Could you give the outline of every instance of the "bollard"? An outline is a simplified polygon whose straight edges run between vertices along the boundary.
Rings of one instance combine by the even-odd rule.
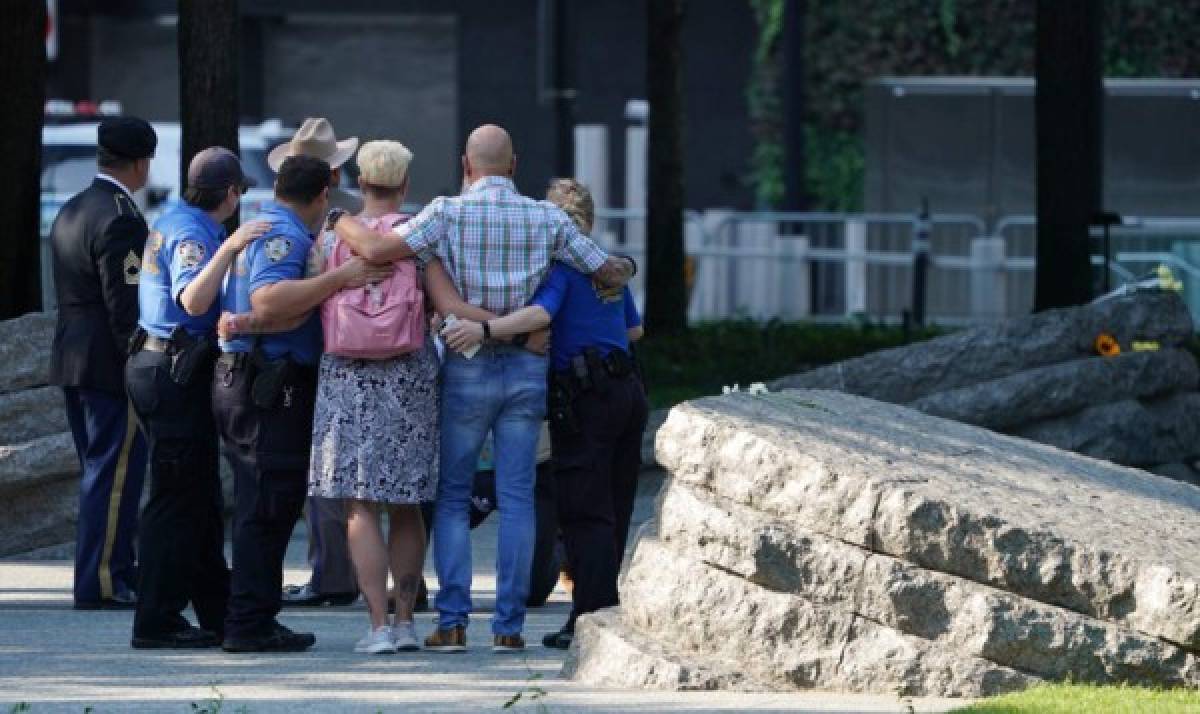
[[[1007,300],[1007,277],[1005,265],[1005,244],[1003,238],[979,237],[971,240],[970,251],[970,315],[973,323],[994,323],[1003,320],[1006,314]]]
[[[866,259],[867,238],[866,223],[861,220],[847,220],[844,225],[844,239],[846,259],[844,264],[845,276],[844,280],[845,292],[845,315],[849,317],[867,313],[867,272]]]
[[[930,240],[931,228],[928,198],[923,198],[921,211],[914,224],[912,245],[914,261],[913,268],[913,280],[912,319],[914,326],[919,328],[925,326],[927,278],[930,260]]]

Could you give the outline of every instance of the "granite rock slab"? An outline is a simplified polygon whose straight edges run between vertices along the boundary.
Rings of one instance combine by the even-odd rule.
[[[774,689],[827,688],[862,692],[975,697],[1022,689],[1037,681],[1036,677],[908,635],[847,610],[819,605],[793,594],[773,591],[690,557],[653,538],[641,538],[621,582],[621,617],[631,629],[687,658],[703,662],[737,662],[748,678]]]
[[[0,321],[0,393],[49,384],[49,361],[56,324],[56,312],[35,312],[13,319]]]
[[[932,571],[825,536],[809,533],[745,507],[697,491],[679,482],[668,482],[658,509],[658,537],[684,559],[696,559],[771,591],[790,594],[815,605],[857,615],[890,628],[934,642],[939,648],[983,659],[1049,679],[1101,683],[1124,682],[1170,686],[1200,686],[1200,661],[1184,649],[1134,630],[948,574]]]
[[[892,405],[841,393],[796,390],[757,396],[737,394],[694,401],[675,407],[657,436],[657,457],[675,479],[761,512],[797,528],[1043,602],[1116,623],[1196,651],[1200,646],[1200,490],[1182,483]]]
[[[1142,400],[1129,399],[1086,408],[1074,414],[1035,422],[1013,429],[1013,434],[1059,448],[1121,464],[1142,467],[1174,462],[1189,462],[1200,454],[1200,392],[1183,392],[1156,399]]]
[[[1177,293],[1155,291],[1117,298],[1085,306],[1050,310],[988,326],[975,327],[916,344],[875,352],[864,356],[776,380],[769,386],[773,391],[790,388],[831,389],[903,405],[935,393],[995,379],[1037,367],[1071,361],[1094,355],[1094,341],[1101,332],[1112,334],[1127,351],[1134,340],[1157,341],[1164,348],[1182,345],[1194,332],[1190,311]]]
[[[1200,372],[1190,352],[1177,349],[1122,354],[1114,357],[1092,357],[1031,369],[1001,378],[925,396],[908,405],[928,414],[1001,431],[1035,421],[1072,414],[1088,407],[1132,399],[1153,397],[1174,392],[1194,392],[1200,380]]]

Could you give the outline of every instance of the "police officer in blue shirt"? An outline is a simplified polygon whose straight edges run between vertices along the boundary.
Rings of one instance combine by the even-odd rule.
[[[266,204],[257,218],[270,224],[263,236],[250,243],[237,260],[222,290],[222,310],[234,314],[252,313],[277,326],[282,316],[302,315],[293,328],[282,332],[222,339],[212,385],[213,405],[219,431],[234,470],[236,504],[233,528],[233,572],[222,646],[227,652],[302,651],[316,643],[313,634],[294,632],[276,621],[281,605],[283,559],[292,530],[301,513],[306,492],[318,361],[323,347],[320,321],[313,309],[339,289],[381,279],[391,273],[391,265],[375,270],[355,257],[334,270],[305,279],[313,233],[327,213],[331,168],[324,160],[294,155],[283,162],[275,179],[275,202]],[[240,325],[234,332],[253,333],[255,325]]]
[[[219,645],[229,590],[229,576],[223,553],[223,514],[216,430],[211,408],[211,377],[216,355],[217,292],[233,259],[248,242],[265,230],[265,224],[246,224],[226,240],[222,223],[237,212],[240,198],[250,184],[235,153],[214,146],[198,153],[190,162],[183,202],[170,209],[155,225],[145,244],[139,290],[139,324],[125,371],[128,394],[148,443],[151,485],[149,498],[142,513],[138,547],[141,561],[132,643],[135,648],[199,648]],[[181,613],[191,601],[201,627],[193,627]]]
[[[558,517],[574,582],[572,610],[564,628],[543,638],[544,646],[563,649],[570,645],[577,616],[618,604],[617,577],[624,551],[635,497],[642,441],[648,410],[644,387],[636,371],[629,341],[642,337],[641,319],[628,287],[615,290],[598,286],[592,278],[562,264],[555,264],[528,306],[506,316],[480,323],[462,319],[442,333],[449,347],[462,350],[484,339],[513,337],[547,326],[551,326],[549,415]],[[570,178],[552,182],[548,198],[566,211],[585,233],[590,232],[595,212],[588,189]]]

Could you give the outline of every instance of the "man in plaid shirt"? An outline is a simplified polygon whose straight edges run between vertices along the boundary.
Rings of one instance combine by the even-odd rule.
[[[494,458],[500,524],[498,545],[496,610],[492,622],[494,652],[523,650],[522,636],[535,533],[533,502],[537,443],[546,404],[546,358],[513,345],[487,342],[472,360],[450,351],[443,372],[439,485],[434,520],[434,555],[440,586],[436,601],[439,616],[437,629],[425,642],[427,650],[452,652],[466,649],[465,629],[470,610],[471,560],[469,513],[472,482],[479,450],[489,429],[495,433]],[[634,269],[630,260],[608,256],[556,206],[520,195],[512,182],[515,163],[511,140],[502,128],[486,124],[470,134],[462,161],[466,188],[461,196],[437,198],[417,216],[388,234],[371,231],[354,220],[336,220],[336,234],[369,262],[385,262],[409,257],[440,258],[460,294],[468,303],[501,316],[525,306],[557,259],[613,288],[625,284]]]

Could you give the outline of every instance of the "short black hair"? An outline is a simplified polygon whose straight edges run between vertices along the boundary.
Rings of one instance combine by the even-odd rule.
[[[135,160],[131,158],[117,154],[102,146],[97,146],[97,164],[99,168],[104,168],[118,170],[123,170],[129,168],[134,164]]]
[[[183,198],[186,203],[196,208],[206,211],[211,211],[217,208],[225,199],[228,194],[228,187],[219,189],[197,188],[190,186],[184,190]]]
[[[319,197],[322,191],[331,184],[331,169],[328,163],[321,159],[305,156],[292,156],[285,159],[280,167],[275,181],[274,192],[277,198],[305,205],[311,204]]]

